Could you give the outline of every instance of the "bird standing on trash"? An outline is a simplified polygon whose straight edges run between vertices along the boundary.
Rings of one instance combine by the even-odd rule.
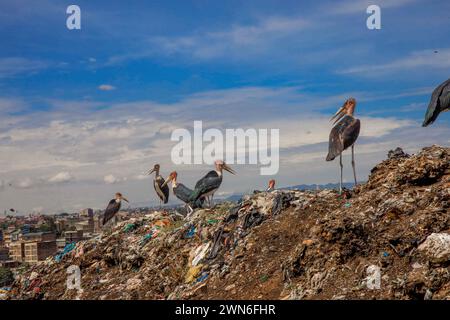
[[[338,155],[340,158],[340,187],[339,191],[341,195],[342,193],[343,173],[342,152],[351,146],[352,152],[352,163],[355,185],[357,184],[354,154],[354,145],[360,133],[360,120],[354,117],[354,112],[356,105],[356,100],[350,97],[329,121],[334,121],[334,126],[330,132],[329,141],[329,151],[325,161],[333,161]]]
[[[223,178],[223,169],[233,174],[235,174],[234,170],[229,167],[224,161],[220,160],[215,160],[215,169],[209,172],[201,179],[196,183],[194,191],[189,200],[191,203],[195,203],[198,199],[203,198],[208,199],[209,206],[211,209],[214,194],[220,186]]]
[[[266,191],[267,192],[273,191],[275,188],[275,180],[273,179],[272,178],[269,182],[268,187]]]
[[[193,193],[193,190],[187,187],[183,184],[177,182],[177,172],[173,171],[165,181],[163,186],[169,183],[171,183],[172,190],[175,196],[183,202],[184,202],[188,210],[188,214],[192,213],[195,208],[200,208],[204,202],[204,198],[199,199],[193,203],[190,203],[189,199]]]
[[[428,108],[426,112],[424,121],[422,126],[425,127],[433,123],[441,112],[445,112],[450,110],[450,78],[448,80],[439,85],[433,92],[430,100]]]
[[[156,163],[152,169],[148,171],[148,175],[151,175],[154,171],[155,173],[155,177],[153,181],[154,188],[160,200],[160,206],[161,208],[163,202],[165,204],[168,202],[169,198],[169,188],[165,182],[164,178],[160,175],[160,165]]]
[[[105,224],[113,218],[120,209],[122,200],[128,202],[130,202],[124,197],[123,197],[121,193],[117,192],[114,199],[110,200],[110,201],[104,213],[102,225],[104,226]]]

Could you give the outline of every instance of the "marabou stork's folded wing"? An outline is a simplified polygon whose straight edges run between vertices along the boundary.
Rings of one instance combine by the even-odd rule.
[[[328,161],[332,161],[346,149],[351,146],[355,143],[359,135],[360,129],[360,120],[355,118],[351,116],[346,115],[333,127],[330,133],[329,140],[329,152],[326,159]]]
[[[214,178],[218,177],[218,175],[216,171],[212,170],[213,171],[210,171],[201,179],[196,183],[195,188],[196,189],[201,187],[204,182],[204,180],[210,178]]]
[[[103,220],[103,225],[105,225],[109,220],[113,218],[115,214],[119,211],[121,206],[121,202],[116,202],[115,198],[114,200],[113,198],[109,203],[104,213]]]
[[[184,185],[185,184],[177,183],[177,185],[174,189],[173,187],[173,191],[176,197],[185,203],[188,203],[190,198],[193,193],[193,190],[192,190]]]
[[[167,184],[163,186],[163,185],[165,182],[164,178],[160,177],[157,178],[159,179],[155,179],[154,182],[154,188],[158,196],[165,205],[168,202],[169,198],[170,190],[169,192],[169,187]]]
[[[360,130],[360,120],[358,119],[353,118],[353,120],[350,124],[350,125],[345,128],[343,132],[343,136],[344,150],[345,150],[350,147],[355,143],[359,136]]]
[[[426,112],[424,121],[423,126],[425,127],[434,122],[437,118],[440,113],[444,111],[448,111],[450,108],[450,79],[449,79],[440,85],[433,91],[429,105]]]
[[[214,171],[210,171],[207,175],[198,181],[194,190],[193,193],[190,198],[190,202],[194,202],[198,199],[203,195],[220,187],[222,180],[222,176],[220,176]]]
[[[176,197],[185,203],[189,203],[191,197],[194,191],[183,184],[179,183],[177,183],[177,185],[173,190]],[[204,201],[203,197],[199,199],[193,204],[193,208],[201,207]]]

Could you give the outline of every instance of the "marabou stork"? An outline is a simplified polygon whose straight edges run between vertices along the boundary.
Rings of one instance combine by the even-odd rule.
[[[424,121],[422,126],[425,127],[433,123],[441,112],[445,112],[450,110],[450,78],[448,80],[439,85],[433,92],[429,104],[428,108],[426,112]]]
[[[126,198],[122,196],[123,195],[119,192],[115,194],[115,198],[111,200],[110,201],[106,209],[105,210],[103,218],[103,226],[109,221],[113,218],[120,209],[122,200],[128,202],[129,202]]]
[[[220,160],[215,160],[215,169],[209,172],[201,179],[196,183],[195,188],[193,193],[189,199],[189,202],[194,203],[201,198],[207,198],[210,209],[212,206],[212,202],[213,196],[220,186],[223,178],[223,169],[233,174],[235,174],[234,170],[229,167],[224,161]]]
[[[161,208],[163,202],[165,204],[168,202],[169,198],[169,188],[165,182],[164,178],[160,175],[160,165],[156,163],[152,169],[148,171],[148,175],[151,175],[154,171],[155,173],[155,177],[153,181],[154,188],[157,194],[160,199],[160,206]]]
[[[189,202],[190,197],[193,193],[193,190],[187,187],[183,184],[177,182],[177,172],[173,171],[165,181],[163,185],[164,186],[169,183],[171,183],[172,190],[174,195],[184,203],[188,209],[188,214],[190,214],[197,208],[201,208],[205,198],[199,198],[196,202],[192,203]]]
[[[273,179],[272,178],[269,182],[268,187],[266,191],[266,192],[270,192],[274,190],[275,188],[275,180]]]
[[[353,116],[356,105],[356,100],[353,98],[349,98],[331,119],[330,122],[334,120],[334,126],[330,132],[329,141],[329,152],[326,158],[326,161],[333,161],[339,154],[340,160],[340,194],[342,194],[343,173],[342,152],[351,146],[352,151],[352,162],[355,184],[357,184],[354,155],[354,145],[360,133],[360,120]]]

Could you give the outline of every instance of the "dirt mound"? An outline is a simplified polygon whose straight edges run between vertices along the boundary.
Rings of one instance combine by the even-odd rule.
[[[368,182],[341,196],[334,190],[311,191],[291,190],[279,190],[245,196],[239,204],[222,204],[211,210],[198,210],[187,219],[173,213],[156,212],[132,218],[116,226],[112,231],[97,238],[81,242],[61,255],[34,266],[19,276],[11,291],[11,299],[41,298],[46,299],[374,299],[450,299],[450,217],[449,213],[450,187],[450,149],[432,145],[413,157],[396,150],[384,161],[373,169]],[[68,289],[66,285],[67,268],[72,265],[80,266],[82,290]]]

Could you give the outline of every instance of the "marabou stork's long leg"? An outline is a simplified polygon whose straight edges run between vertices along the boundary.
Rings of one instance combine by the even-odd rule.
[[[342,152],[340,155],[340,179],[339,192],[340,196],[342,194],[342,190],[343,176],[343,169],[342,156]]]
[[[354,151],[354,145],[352,145],[352,164],[354,176],[355,186],[357,185],[356,171],[355,166]]]
[[[211,197],[211,202],[210,203],[212,209],[213,203],[213,198],[214,194],[212,194]]]

